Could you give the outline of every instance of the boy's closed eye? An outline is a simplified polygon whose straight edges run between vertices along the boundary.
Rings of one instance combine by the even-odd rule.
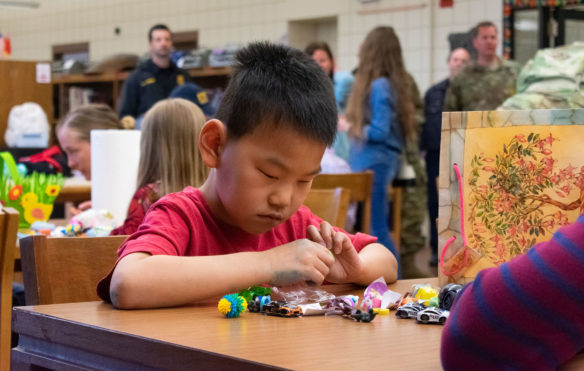
[[[270,179],[277,180],[279,179],[275,176],[259,168],[258,167],[258,171],[264,175],[266,177]]]

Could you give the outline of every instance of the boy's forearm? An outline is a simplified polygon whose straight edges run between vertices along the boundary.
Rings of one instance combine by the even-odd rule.
[[[167,307],[188,304],[202,299],[239,291],[252,285],[270,281],[269,265],[262,261],[262,253],[241,253],[217,256],[183,257],[161,255],[153,256],[143,253],[135,253],[127,256],[119,262],[113,275],[110,292],[112,301],[116,307],[125,309],[138,308]]]
[[[363,285],[368,285],[373,281],[381,276],[383,276],[388,284],[397,281],[397,261],[391,252],[384,246],[378,243],[373,243],[364,247],[359,253],[359,255],[363,262],[363,270],[359,276],[352,282]]]

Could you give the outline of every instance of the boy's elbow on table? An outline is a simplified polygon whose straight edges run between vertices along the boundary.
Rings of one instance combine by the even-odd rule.
[[[140,286],[142,279],[140,275],[136,274],[135,265],[137,263],[136,259],[144,258],[140,256],[132,256],[135,255],[145,255],[144,257],[148,256],[148,254],[131,254],[121,259],[115,268],[112,277],[110,287],[110,296],[113,306],[119,309],[131,309],[139,307],[139,300],[144,294]]]

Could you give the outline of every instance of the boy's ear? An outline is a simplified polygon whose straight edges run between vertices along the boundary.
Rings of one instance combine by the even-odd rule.
[[[212,119],[206,123],[201,130],[199,142],[200,151],[204,164],[210,168],[218,168],[220,165],[220,160],[221,152],[225,145],[227,138],[227,133],[225,125],[220,120]]]

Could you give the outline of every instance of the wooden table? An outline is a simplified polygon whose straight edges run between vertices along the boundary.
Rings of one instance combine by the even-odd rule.
[[[80,202],[87,201],[91,199],[91,182],[84,180],[80,180],[76,178],[67,178],[56,199],[54,203],[75,202]]]
[[[59,369],[87,367],[92,368],[125,369],[144,367],[163,369],[213,368],[262,369],[284,368],[295,369],[356,369],[364,367],[371,369],[440,369],[439,348],[442,325],[417,325],[414,320],[400,320],[393,316],[378,316],[372,323],[359,323],[336,316],[321,316],[294,318],[271,317],[253,313],[245,313],[238,319],[225,319],[216,309],[217,300],[196,306],[166,309],[125,311],[113,309],[110,305],[99,302],[92,302],[24,307],[15,307],[13,314],[13,331],[20,333],[19,346],[12,351],[13,369],[18,370],[32,364]],[[349,285],[332,285],[325,288],[338,295],[351,293],[361,295],[364,289]],[[406,292],[414,282],[425,282],[429,280],[405,280],[389,286],[395,291]],[[428,281],[435,285],[438,279],[434,278]]]
[[[96,368],[103,369],[278,369],[317,370],[321,369],[424,370],[440,370],[439,348],[442,326],[416,324],[415,320],[402,320],[395,317],[394,312],[389,316],[377,316],[372,323],[359,323],[335,316],[326,317],[322,316],[294,318],[269,317],[254,313],[245,313],[238,319],[226,319],[218,313],[216,306],[217,300],[195,306],[167,309],[126,311],[113,309],[110,305],[99,302],[92,302],[24,307],[16,307],[13,312],[13,331],[20,333],[19,347],[12,349],[12,370],[28,369],[31,364],[58,369]],[[428,282],[436,286],[437,278],[399,281],[389,287],[395,291],[405,292],[415,283]],[[361,295],[364,289],[349,285],[326,286],[328,291],[338,295],[351,293]],[[584,359],[582,354],[563,368],[569,370],[583,369]]]

